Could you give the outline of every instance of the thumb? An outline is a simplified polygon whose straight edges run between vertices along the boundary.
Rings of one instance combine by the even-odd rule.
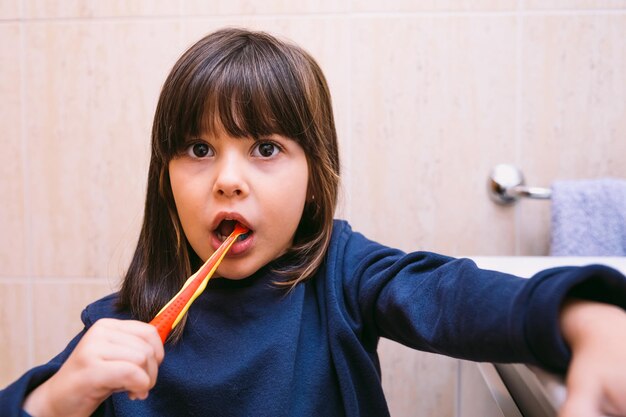
[[[560,409],[558,415],[560,417],[599,417],[600,415],[598,407],[597,394],[592,384],[582,383],[584,384],[569,384],[566,400]]]
[[[592,403],[586,400],[567,399],[559,411],[558,417],[590,417],[599,416],[592,405]]]

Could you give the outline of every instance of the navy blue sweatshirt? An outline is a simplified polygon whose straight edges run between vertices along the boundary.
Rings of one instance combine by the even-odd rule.
[[[385,337],[417,349],[476,361],[533,363],[555,371],[563,371],[569,362],[569,352],[558,329],[558,310],[566,294],[583,295],[626,307],[626,278],[617,271],[603,266],[556,268],[544,271],[527,280],[492,271],[479,270],[471,260],[452,258],[426,252],[405,253],[373,242],[352,231],[347,223],[337,221],[325,262],[315,277],[289,291],[271,284],[278,279],[267,267],[240,281],[215,278],[191,307],[182,339],[176,344],[167,344],[157,383],[146,401],[130,401],[125,393],[117,393],[108,398],[94,414],[100,416],[389,416],[380,381],[381,372],[376,349],[380,337]],[[128,314],[115,311],[116,293],[87,306],[82,315],[85,328],[62,353],[44,365],[33,369],[0,393],[0,416],[27,416],[20,407],[27,394],[57,371],[86,330],[97,320],[104,317],[129,318]]]

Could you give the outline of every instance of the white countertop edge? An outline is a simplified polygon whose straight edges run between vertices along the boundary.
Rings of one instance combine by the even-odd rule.
[[[626,274],[626,257],[563,257],[541,256],[467,256],[467,258],[472,259],[480,268],[485,269],[495,270],[516,275],[523,277],[529,277],[544,269],[560,266],[580,266],[592,264],[601,264],[610,266]]]

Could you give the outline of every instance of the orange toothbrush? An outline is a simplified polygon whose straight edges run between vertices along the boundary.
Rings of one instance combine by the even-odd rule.
[[[156,327],[163,343],[164,343],[170,332],[180,321],[189,308],[192,303],[203,291],[206,287],[208,281],[216,270],[227,252],[240,235],[248,233],[248,229],[238,223],[232,232],[213,254],[209,258],[196,273],[189,277],[181,289],[159,312],[150,323]]]

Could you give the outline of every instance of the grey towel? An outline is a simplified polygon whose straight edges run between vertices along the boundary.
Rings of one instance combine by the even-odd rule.
[[[626,180],[606,178],[606,179],[559,181],[554,183],[552,189],[552,231],[551,256],[626,256]]]

